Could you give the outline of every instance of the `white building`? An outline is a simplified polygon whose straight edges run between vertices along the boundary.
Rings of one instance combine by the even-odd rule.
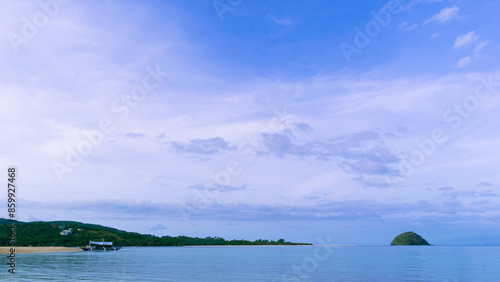
[[[63,230],[61,233],[60,231],[60,235],[65,235],[63,236],[70,235],[72,234],[72,228],[67,229],[69,230]]]

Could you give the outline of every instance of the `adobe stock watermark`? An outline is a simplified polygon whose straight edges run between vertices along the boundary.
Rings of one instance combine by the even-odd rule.
[[[37,3],[39,8],[30,18],[22,17],[21,20],[23,24],[19,32],[10,32],[7,34],[11,47],[15,54],[19,54],[19,47],[24,44],[28,44],[30,40],[34,38],[40,31],[43,28],[49,24],[50,20],[58,15],[61,9],[61,6],[68,4],[71,0],[41,0]]]
[[[480,77],[474,93],[466,97],[460,102],[455,104],[449,109],[445,111],[442,115],[443,120],[448,127],[444,129],[440,127],[435,128],[426,138],[414,141],[417,148],[408,153],[401,153],[399,156],[401,162],[397,168],[400,173],[400,177],[395,177],[385,176],[387,183],[394,184],[402,181],[402,178],[410,176],[415,172],[416,168],[422,165],[435,151],[438,146],[446,141],[448,137],[447,130],[448,134],[461,128],[464,124],[464,120],[470,118],[472,113],[479,109],[480,105],[487,100],[499,90],[494,87],[500,87],[500,81],[494,81],[491,75],[488,78]]]
[[[242,0],[214,0],[212,4],[221,22],[222,21],[224,20],[224,14],[228,12],[233,12],[235,8],[239,6],[244,1]]]
[[[356,26],[354,29],[355,34],[353,38],[352,44],[345,42],[340,43],[339,46],[345,59],[346,59],[347,63],[351,63],[351,56],[354,54],[360,54],[364,48],[366,48],[372,41],[372,39],[378,36],[383,28],[388,26],[391,22],[393,16],[402,12],[403,8],[400,4],[400,0],[391,0],[383,7],[377,12],[371,11],[372,19],[366,23],[363,29]]]
[[[293,265],[290,270],[286,271],[282,276],[282,281],[300,281],[303,279],[309,279],[307,280],[314,278],[310,275],[316,271],[321,263],[329,259],[334,252],[333,244],[329,235],[326,240],[326,241],[319,237],[316,239],[319,244],[313,249],[313,254],[304,258],[299,265]]]
[[[240,175],[243,171],[241,160],[231,159],[226,164],[225,168],[218,171],[213,171],[209,172],[209,178],[213,181],[209,183],[208,187],[213,187],[213,189],[195,189],[193,198],[191,203],[179,206],[179,210],[186,223],[190,224],[190,218],[192,215],[201,213],[213,199],[217,197],[221,191],[217,187],[227,187],[231,184],[233,177]],[[258,155],[259,149],[265,147],[263,137],[266,134],[270,134],[271,138],[267,139],[268,140],[272,139],[272,134],[279,133],[283,131],[287,127],[290,117],[286,112],[286,106],[281,110],[283,111],[274,110],[274,115],[269,121],[267,125],[259,131],[259,134],[250,136],[238,145],[238,153],[243,156],[246,163],[252,162],[256,157]]]
[[[84,158],[89,156],[93,151],[97,147],[103,142],[105,134],[113,132],[115,128],[114,118],[106,117],[100,120],[99,125],[96,129],[82,132],[85,138],[80,140],[74,147],[66,146],[66,154],[63,162],[55,161],[52,162],[52,168],[60,183],[62,182],[65,174],[70,173],[83,162]],[[124,120],[130,115],[131,111],[139,106],[139,103],[145,100],[151,92],[158,88],[160,84],[169,74],[160,70],[157,64],[156,68],[146,67],[146,72],[141,81],[133,86],[128,94],[123,94],[110,105],[110,109],[114,116],[115,120]]]

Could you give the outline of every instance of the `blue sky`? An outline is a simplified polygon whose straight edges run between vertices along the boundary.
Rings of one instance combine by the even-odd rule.
[[[416,0],[386,1],[227,1],[48,1],[0,2],[0,94],[0,126],[1,166],[17,165],[19,172],[19,220],[73,220],[96,223],[142,233],[252,239],[265,238],[316,243],[316,238],[330,236],[336,244],[388,244],[398,233],[413,230],[435,244],[479,244],[499,241],[500,200],[499,151],[500,74],[499,69],[498,2]]]

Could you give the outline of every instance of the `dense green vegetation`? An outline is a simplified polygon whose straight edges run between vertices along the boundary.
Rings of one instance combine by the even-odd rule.
[[[430,245],[426,240],[419,235],[415,233],[410,231],[411,232],[405,232],[401,234],[394,238],[394,239],[391,243],[391,245]]]
[[[276,241],[263,240],[261,239],[255,241],[241,240],[228,240],[218,237],[195,238],[184,236],[170,237],[172,236],[164,236],[160,237],[152,235],[146,235],[133,232],[128,232],[109,227],[72,221],[55,221],[51,222],[16,222],[16,246],[67,246],[71,247],[78,246],[84,246],[88,244],[90,240],[95,241],[112,241],[117,246],[183,246],[206,245],[311,245],[304,243],[296,243],[286,242],[283,238]],[[9,231],[8,226],[11,222],[0,218],[0,246],[8,246],[8,241]],[[73,234],[69,235],[59,235],[62,230],[67,230],[72,227]]]

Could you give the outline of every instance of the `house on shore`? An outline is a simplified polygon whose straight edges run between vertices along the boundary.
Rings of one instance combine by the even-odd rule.
[[[72,228],[67,229],[69,230],[62,230],[64,231],[60,232],[60,235],[67,236],[67,235],[71,235],[73,233]]]

